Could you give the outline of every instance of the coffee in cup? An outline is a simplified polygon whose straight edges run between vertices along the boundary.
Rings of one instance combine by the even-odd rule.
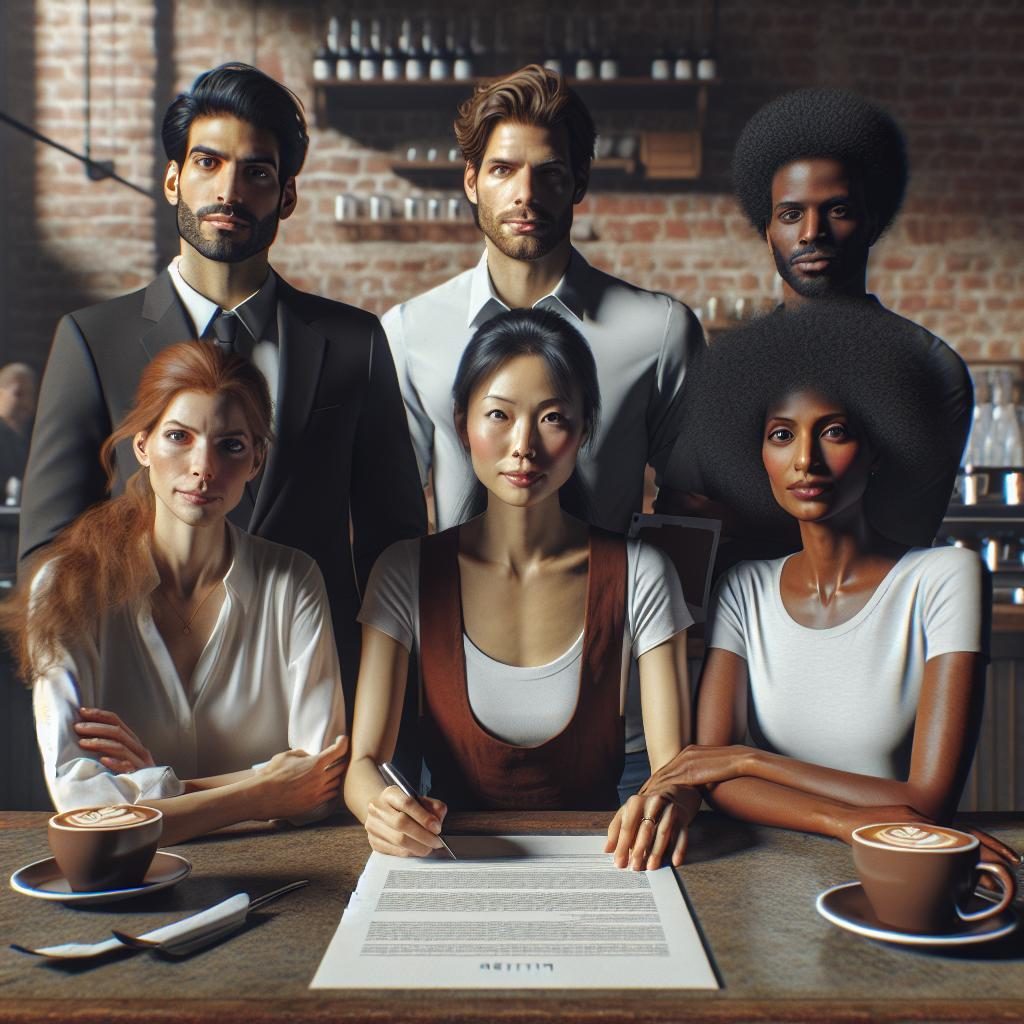
[[[993,916],[1006,908],[1014,898],[1015,886],[1013,877],[1003,865],[979,863],[980,844],[975,836],[944,826],[921,823],[889,823],[864,825],[851,833],[854,863],[866,896],[879,922],[899,931],[933,934],[951,931],[962,922],[971,923]],[[991,906],[971,913],[963,909],[975,888],[979,872],[989,873],[999,880],[1002,891],[1001,899]]]
[[[120,804],[103,807],[75,809],[59,813],[50,818],[48,825],[49,845],[60,869],[73,891],[82,892],[134,887],[141,884],[154,856],[162,830],[162,811],[143,805]]]

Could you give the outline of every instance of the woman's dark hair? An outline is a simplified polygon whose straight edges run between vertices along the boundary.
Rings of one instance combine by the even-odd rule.
[[[592,443],[599,422],[601,401],[596,366],[591,349],[581,334],[565,318],[549,310],[519,309],[500,314],[479,327],[462,355],[452,389],[454,417],[464,416],[474,391],[507,362],[520,356],[535,355],[544,359],[558,397],[568,400],[579,394],[582,402],[583,427],[586,433],[585,447]],[[588,519],[589,503],[583,485],[575,471],[560,493],[563,508]],[[485,490],[478,480],[462,507],[460,518],[464,520],[482,511],[485,506]]]
[[[759,109],[742,130],[734,151],[732,169],[734,188],[746,215],[761,236],[771,218],[771,193],[774,174],[782,167],[799,159],[828,158],[838,160],[861,181],[868,209],[875,216],[879,235],[889,225],[901,205],[908,177],[908,162],[903,134],[893,118],[884,109],[851,92],[838,89],[807,88],[784,94]]]
[[[860,429],[879,463],[864,498],[868,521],[883,534],[899,540],[907,522],[940,521],[949,497],[948,488],[940,505],[930,510],[920,507],[926,493],[935,493],[934,481],[950,478],[950,431],[958,429],[944,414],[941,399],[943,381],[930,360],[934,338],[920,327],[870,302],[818,301],[793,312],[777,311],[714,341],[696,374],[688,375],[681,401],[683,420],[680,433],[698,461],[702,492],[735,511],[750,536],[776,537],[791,534],[794,522],[775,502],[761,456],[766,415],[782,398],[799,391],[812,391],[841,404]]]
[[[181,165],[187,154],[189,131],[195,118],[222,115],[230,115],[272,134],[278,143],[279,157],[278,172],[281,184],[298,174],[304,163],[309,140],[302,103],[293,92],[261,71],[243,63],[234,62],[223,64],[198,76],[189,91],[179,94],[167,109],[162,126],[162,139],[167,159]]]

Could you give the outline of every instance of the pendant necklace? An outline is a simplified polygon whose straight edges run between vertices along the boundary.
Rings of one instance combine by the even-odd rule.
[[[199,611],[209,598],[219,587],[223,581],[219,579],[209,590],[208,592],[197,605],[190,616],[186,619],[171,602],[169,597],[165,592],[160,592],[163,599],[166,605],[183,625],[182,634],[190,634],[192,631],[191,626]]]

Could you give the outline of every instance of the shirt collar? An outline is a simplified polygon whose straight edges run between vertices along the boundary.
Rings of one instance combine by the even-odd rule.
[[[582,320],[586,305],[586,283],[591,268],[584,258],[573,247],[566,272],[549,294],[541,297],[532,308],[552,308],[557,312],[567,314],[578,320]],[[496,293],[487,266],[486,248],[470,277],[470,295],[467,313],[467,327],[474,329],[510,308]]]
[[[231,310],[236,315],[257,343],[264,339],[268,322],[276,310],[276,275],[271,269],[261,287]],[[182,276],[178,265],[180,256],[172,260],[168,267],[172,283],[193,324],[198,339],[204,336],[221,307],[191,286]]]
[[[232,552],[231,562],[223,580],[225,587],[244,610],[248,607],[256,587],[256,573],[252,562],[251,545],[248,536],[230,521],[226,521]],[[144,595],[151,595],[160,584],[160,575],[153,557],[151,545],[146,545],[146,553],[149,569],[143,591]]]

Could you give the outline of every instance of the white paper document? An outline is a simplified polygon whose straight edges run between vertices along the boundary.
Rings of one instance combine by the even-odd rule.
[[[319,988],[719,988],[691,914],[671,867],[645,873],[617,869],[603,849],[604,836],[446,837],[458,859],[405,859],[372,853],[310,987]]]

